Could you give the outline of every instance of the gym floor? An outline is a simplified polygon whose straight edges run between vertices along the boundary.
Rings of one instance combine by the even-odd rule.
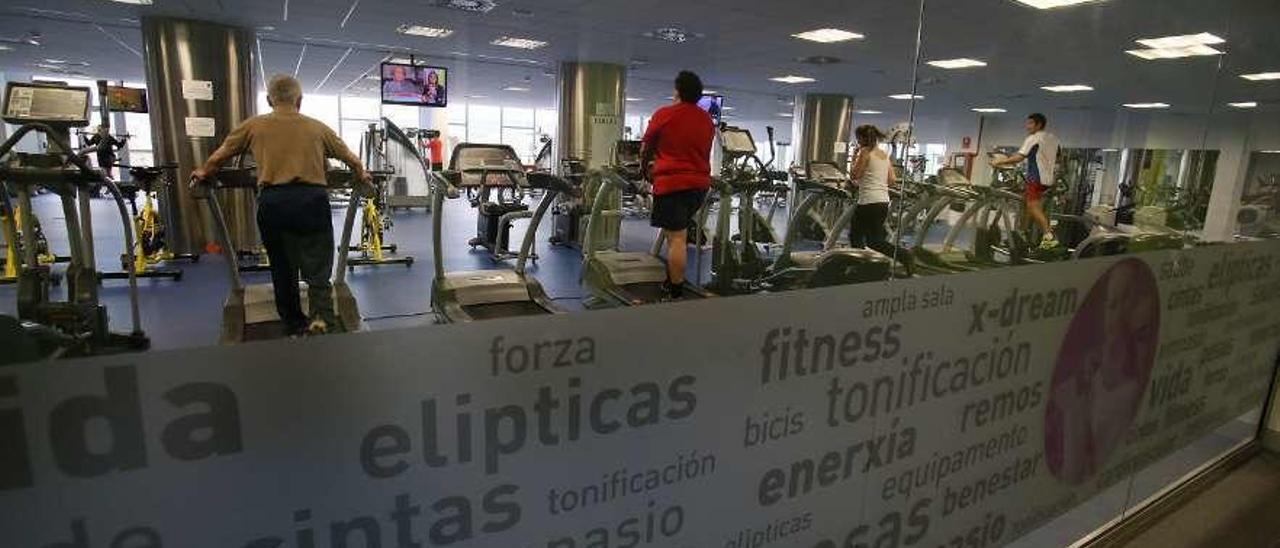
[[[430,291],[434,265],[431,243],[431,216],[422,209],[399,210],[392,214],[393,227],[385,237],[385,243],[398,245],[396,256],[413,256],[413,265],[360,266],[348,271],[348,279],[370,330],[431,324]],[[184,270],[181,282],[164,279],[139,279],[140,306],[144,330],[157,350],[205,346],[217,343],[222,306],[230,285],[222,256],[206,254],[195,264],[177,260],[171,266]],[[579,283],[581,256],[576,249],[553,246],[547,242],[552,230],[552,217],[549,212],[540,227],[535,249],[540,259],[529,264],[528,273],[536,277],[559,306],[568,310],[581,310],[584,291]],[[444,223],[444,263],[447,271],[514,267],[514,260],[495,263],[483,247],[472,251],[466,243],[476,233],[476,212],[464,198],[446,201]],[[123,230],[113,201],[103,198],[92,199],[96,260],[100,271],[120,270],[118,258],[123,251]],[[68,252],[65,224],[58,198],[48,193],[34,198],[33,205],[53,252],[63,256]],[[99,292],[115,331],[129,331],[128,285],[126,280],[107,280]],[[626,218],[622,231],[622,248],[631,252],[650,249],[657,231],[649,226],[647,219]],[[0,285],[0,312],[12,314],[16,311],[16,288]],[[511,235],[511,249],[518,249],[527,222],[518,221]],[[245,283],[268,283],[268,273],[243,273]],[[334,207],[334,232],[340,234],[344,208]],[[710,251],[704,254],[704,270],[709,272]],[[696,255],[690,254],[690,274],[693,278]],[[54,288],[55,296],[65,289],[60,286]],[[360,234],[356,226],[353,239]]]

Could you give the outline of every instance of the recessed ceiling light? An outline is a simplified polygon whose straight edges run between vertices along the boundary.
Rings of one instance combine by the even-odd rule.
[[[778,113],[777,116],[787,118],[793,117],[793,114],[788,112],[781,112],[783,113]]]
[[[882,114],[882,111],[872,110],[858,110],[854,113],[865,115],[877,115]]]
[[[1210,33],[1204,33],[1186,35],[1170,36],[1158,38],[1144,39],[1138,39],[1136,42],[1149,48],[1155,49],[1174,48],[1180,48],[1201,45],[1213,45],[1225,43],[1226,40]]]
[[[725,111],[730,111],[735,110],[735,107],[729,106],[725,106],[720,110]]]
[[[1095,89],[1091,86],[1080,84],[1071,84],[1069,85],[1055,85],[1043,86],[1041,89],[1052,92],[1063,93],[1075,92],[1092,91]]]
[[[972,108],[971,111],[979,113],[1006,113],[1008,110],[1001,108],[987,108]]]
[[[1133,109],[1165,109],[1170,107],[1170,105],[1162,102],[1150,102],[1146,103],[1129,103],[1122,106]]]
[[[644,33],[644,36],[664,41],[675,43],[685,43],[692,35],[683,29],[678,27],[663,27],[650,32]]]
[[[1241,75],[1242,78],[1253,81],[1280,80],[1280,72],[1265,72],[1263,73],[1245,74]]]
[[[860,40],[866,38],[863,34],[832,28],[823,28],[799,33],[791,35],[792,37],[805,40],[822,43],[832,43],[853,40]]]
[[[708,89],[704,88],[703,93],[705,95],[720,95],[720,92],[716,90],[712,89]]]
[[[257,30],[265,32],[271,32],[276,30],[276,27],[271,25],[264,25],[257,27]]]
[[[1280,150],[1262,150],[1257,152],[1265,154],[1280,154]]]
[[[487,95],[479,94],[472,94],[467,96],[468,98],[473,99],[487,99],[488,97]]]
[[[511,86],[503,87],[503,91],[514,92],[526,92],[531,91],[529,87],[520,86]]]
[[[925,98],[923,95],[901,94],[895,94],[893,95],[887,96],[892,99],[899,100],[913,100],[911,99],[921,100]]]
[[[440,7],[475,13],[487,13],[496,7],[496,3],[492,0],[435,0],[434,5]]]
[[[1171,59],[1175,59],[1198,56],[1207,56],[1222,55],[1226,53],[1207,45],[1192,45],[1190,46],[1158,48],[1135,50],[1126,50],[1126,53],[1148,60]]]
[[[547,46],[549,42],[534,39],[508,36],[503,36],[492,41],[491,44],[500,46],[530,50],[541,48]]]
[[[1250,109],[1255,108],[1259,105],[1257,102],[1234,102],[1227,105],[1234,108],[1245,109]]]
[[[814,79],[809,77],[790,75],[785,75],[787,76],[775,77],[770,78],[771,81],[790,84],[811,83],[817,81]]]
[[[154,0],[110,0],[119,3],[134,5],[152,5]]]
[[[451,29],[418,25],[405,24],[398,27],[395,31],[401,34],[409,35],[432,38],[442,38],[450,36],[454,31]]]
[[[642,98],[632,97],[627,97],[624,99],[628,102],[640,102],[644,100]]]
[[[1043,10],[1070,6],[1094,2],[1099,0],[1015,0],[1018,2],[1031,7]]]
[[[930,61],[927,63],[932,66],[944,69],[956,69],[980,67],[987,66],[987,63],[979,60],[964,58]]]
[[[11,51],[13,48],[9,46],[1,44],[0,45],[0,51]]]

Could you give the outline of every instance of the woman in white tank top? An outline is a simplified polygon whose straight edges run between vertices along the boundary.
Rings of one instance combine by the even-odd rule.
[[[858,148],[850,175],[857,194],[855,214],[850,227],[850,245],[855,248],[870,248],[891,257],[895,256],[906,266],[909,274],[913,269],[910,255],[904,250],[896,250],[888,240],[886,225],[890,208],[889,186],[896,183],[896,176],[888,155],[877,146],[883,135],[874,125],[861,125],[854,130]]]

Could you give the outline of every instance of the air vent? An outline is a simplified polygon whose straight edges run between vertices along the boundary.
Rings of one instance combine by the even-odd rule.
[[[816,65],[830,65],[842,63],[842,59],[830,56],[816,55],[814,56],[800,57],[795,60],[800,63]]]
[[[487,13],[495,8],[498,5],[492,0],[435,0],[434,5],[438,7],[474,13]]]

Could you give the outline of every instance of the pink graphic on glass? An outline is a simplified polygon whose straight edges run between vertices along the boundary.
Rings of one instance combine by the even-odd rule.
[[[1051,471],[1059,480],[1072,485],[1080,484],[1096,475],[1125,438],[1141,404],[1155,360],[1160,320],[1160,301],[1156,278],[1145,263],[1136,259],[1126,259],[1111,267],[1093,286],[1075,315],[1060,349],[1052,378],[1044,428],[1046,461]]]

